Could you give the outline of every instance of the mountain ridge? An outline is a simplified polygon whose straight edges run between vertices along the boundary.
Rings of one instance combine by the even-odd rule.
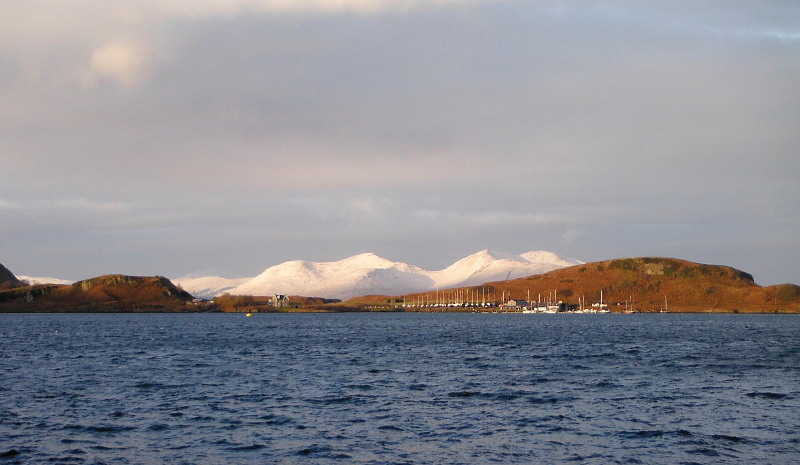
[[[492,280],[516,278],[540,273],[566,266],[584,263],[580,260],[564,258],[552,252],[538,250],[519,255],[485,249],[461,259],[441,270],[428,270],[402,262],[394,262],[372,253],[362,253],[336,261],[326,262],[316,262],[304,260],[292,260],[270,267],[249,280],[230,287],[231,281],[219,281],[224,287],[213,290],[206,281],[204,288],[196,287],[197,281],[182,278],[172,279],[175,283],[196,296],[210,298],[226,292],[233,295],[257,295],[262,296],[280,294],[315,296],[345,300],[357,296],[376,294],[398,294],[420,292],[434,289],[473,285]]]

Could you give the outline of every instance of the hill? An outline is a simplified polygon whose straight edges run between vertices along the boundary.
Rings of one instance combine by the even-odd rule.
[[[551,299],[577,305],[581,299],[588,305],[600,302],[601,295],[612,311],[656,312],[663,310],[679,312],[785,312],[800,313],[800,286],[789,284],[762,287],[755,283],[751,274],[726,266],[701,264],[673,258],[641,257],[616,259],[577,265],[556,270],[543,274],[513,280],[489,282],[481,286],[450,290],[449,294],[461,292],[470,295],[489,295],[492,300],[499,302],[503,297],[517,299],[545,300]],[[435,298],[429,293],[406,296],[407,301]],[[353,303],[370,303],[364,299],[354,299]],[[387,302],[386,298],[377,297],[369,300]]]
[[[77,282],[71,285],[46,284],[17,287],[0,291],[0,311],[7,312],[172,312],[197,310],[192,304],[192,295],[178,288],[166,278],[158,276],[152,277],[142,277],[119,275],[106,275]]]

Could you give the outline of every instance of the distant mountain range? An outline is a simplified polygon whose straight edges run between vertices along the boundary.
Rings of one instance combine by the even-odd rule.
[[[173,279],[174,283],[197,297],[210,298],[226,292],[235,295],[247,295],[262,296],[280,294],[325,297],[345,300],[352,297],[377,294],[386,295],[399,295],[445,288],[478,285],[486,282],[512,279],[544,273],[557,269],[584,263],[580,260],[562,257],[549,251],[533,251],[518,255],[486,249],[464,258],[442,270],[431,271],[401,262],[394,262],[370,253],[364,253],[334,262],[290,261],[268,268],[256,277],[235,279],[211,276]]]
[[[22,275],[17,278],[31,285],[46,284],[61,284],[65,285],[74,283],[74,281],[57,278],[47,277],[39,277],[27,276]]]
[[[789,283],[764,287],[757,285],[750,274],[727,266],[701,264],[673,258],[655,257],[625,258],[586,263],[541,251],[515,255],[484,250],[465,258],[442,270],[432,271],[383,259],[373,254],[361,254],[336,262],[291,261],[269,268],[257,277],[237,280],[211,277],[175,280],[189,289],[177,287],[168,278],[107,275],[67,284],[53,284],[51,278],[27,278],[25,283],[0,264],[0,312],[195,312],[218,311],[268,310],[264,302],[254,297],[280,293],[292,295],[300,311],[354,311],[386,306],[387,302],[401,302],[397,297],[403,296],[412,301],[429,301],[441,288],[465,295],[484,288],[492,303],[512,298],[561,301],[572,306],[606,302],[614,312],[777,312],[800,313],[800,286]],[[230,292],[231,305],[196,302],[186,290],[191,290],[196,296]],[[338,298],[348,301],[342,305],[308,297]]]

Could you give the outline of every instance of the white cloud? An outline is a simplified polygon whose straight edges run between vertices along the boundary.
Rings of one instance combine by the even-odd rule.
[[[126,88],[133,88],[143,83],[149,76],[151,69],[151,56],[143,45],[119,42],[111,42],[98,48],[93,51],[87,71],[83,75],[82,80],[83,84],[89,87],[93,87],[104,81],[112,81]]]

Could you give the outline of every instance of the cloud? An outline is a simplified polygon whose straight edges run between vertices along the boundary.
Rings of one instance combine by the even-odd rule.
[[[359,212],[366,214],[375,214],[377,210],[375,200],[370,198],[359,198],[351,201],[350,207]]]
[[[200,268],[208,250],[217,249],[224,268],[256,271],[283,258],[340,259],[350,252],[390,251],[395,260],[414,261],[403,253],[443,263],[486,247],[515,251],[569,245],[563,253],[584,258],[663,252],[660,246],[688,238],[742,231],[718,250],[737,258],[736,248],[762,239],[767,229],[775,250],[796,248],[798,222],[774,220],[798,217],[796,185],[800,64],[796,31],[800,10],[789,2],[654,2],[364,0],[316,1],[198,0],[84,1],[69,3],[33,0],[0,5],[0,153],[6,169],[0,172],[1,245],[10,251],[42,247],[38,231],[74,230],[74,255],[111,229],[120,236],[151,237],[165,250],[172,244],[187,252],[167,266]],[[42,253],[43,267],[59,260]],[[130,241],[128,258],[139,259]],[[108,251],[123,241],[107,240]]]
[[[82,83],[87,86],[92,87],[106,81],[114,82],[125,88],[132,88],[141,84],[149,77],[151,65],[151,56],[145,46],[135,44],[112,42],[99,47],[92,52],[89,66],[83,76]]]
[[[405,12],[421,8],[457,3],[457,0],[202,0],[190,2],[175,0],[164,2],[159,2],[167,11],[188,17],[207,16],[228,16],[251,12],[274,13],[344,13],[373,14],[387,12]],[[476,3],[476,0],[466,1],[461,3]]]
[[[572,228],[568,228],[561,236],[562,241],[565,245],[569,245],[575,243],[579,239],[587,235],[586,231],[580,229]]]
[[[12,200],[0,198],[0,210],[21,210],[34,212],[37,211],[52,212],[57,210],[74,212],[78,211],[91,212],[118,212],[130,209],[132,205],[124,202],[112,201],[100,201],[79,197],[72,197],[70,198],[35,198],[20,200]]]

